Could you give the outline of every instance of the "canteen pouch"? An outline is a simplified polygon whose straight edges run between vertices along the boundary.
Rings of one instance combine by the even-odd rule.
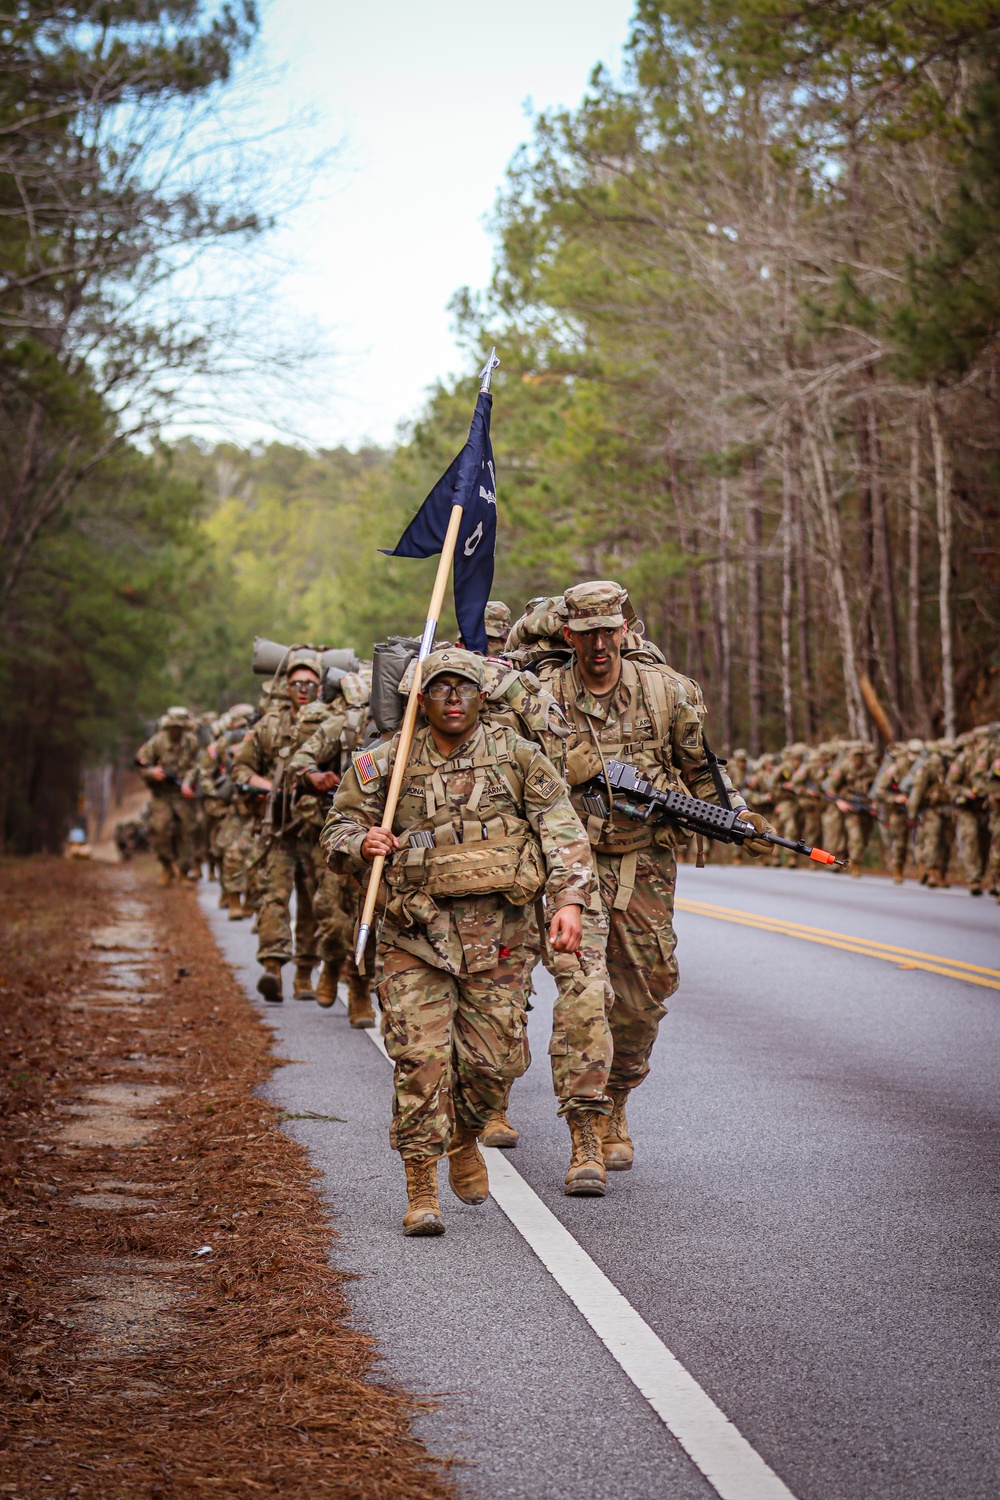
[[[541,890],[545,880],[544,863],[534,840],[523,835],[514,836],[468,844],[450,844],[439,847],[403,845],[394,857],[386,878],[388,886],[396,892],[418,887],[432,897],[457,897],[502,893],[511,904],[524,905]]]

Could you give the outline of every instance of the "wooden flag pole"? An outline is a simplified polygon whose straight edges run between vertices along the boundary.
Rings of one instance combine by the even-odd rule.
[[[433,648],[464,509],[461,503],[453,505],[440,555],[428,611],[403,720],[387,797],[380,828],[391,832],[414,733],[421,685],[422,664]],[[370,931],[386,856],[379,855],[373,861],[358,931],[355,952],[355,962],[361,973],[364,954]],[[489,392],[492,372],[499,364],[494,346],[480,376],[480,393]]]
[[[427,616],[405,711],[381,824],[382,829],[391,831],[414,734],[421,683],[422,663],[432,651],[463,514],[463,505],[457,504],[452,507],[445,539],[440,555]],[[379,854],[373,861],[356,943],[355,960],[360,970],[372,923],[385,857]]]

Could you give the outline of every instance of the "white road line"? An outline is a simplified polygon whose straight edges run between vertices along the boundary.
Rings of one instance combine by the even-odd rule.
[[[790,1491],[624,1297],[500,1151],[487,1149],[491,1194],[504,1213],[722,1500],[795,1500]],[[366,1033],[389,1062],[383,1038],[376,1029]]]

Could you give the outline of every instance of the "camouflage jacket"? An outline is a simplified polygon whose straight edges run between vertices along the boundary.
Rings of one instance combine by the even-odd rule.
[[[155,795],[177,797],[181,795],[179,783],[187,779],[192,781],[200,752],[196,731],[186,729],[176,743],[172,740],[168,731],[164,729],[156,732],[137,752],[136,758],[142,767],[160,766],[172,777],[176,777],[176,783],[149,781],[148,785]]]
[[[699,685],[659,663],[623,657],[620,679],[610,699],[603,702],[585,688],[575,662],[542,665],[538,673],[573,729],[567,738],[543,737],[543,743],[572,784],[580,778],[572,772],[574,749],[598,746],[600,758],[625,760],[661,790],[677,789],[718,804],[718,794],[706,759],[702,730],[705,708]],[[656,844],[670,848],[685,840],[685,835],[668,823],[652,829],[616,812],[603,822],[583,809],[580,791],[571,791],[572,801],[584,820],[591,843],[599,853],[618,854]],[[722,771],[733,808],[747,806]],[[601,766],[595,756],[596,772]]]
[[[986,737],[980,734],[973,737],[960,747],[947,773],[946,781],[951,801],[959,807],[986,796],[986,778],[989,766]]]
[[[946,783],[947,763],[944,755],[937,749],[929,748],[919,756],[905,779],[903,789],[908,793],[907,812],[910,819],[915,819],[923,808],[938,807],[948,804],[948,797]]]
[[[911,750],[905,745],[888,748],[872,783],[869,794],[872,800],[890,806],[903,806],[899,801],[899,797],[905,797],[900,788],[902,782],[912,767],[918,752]]]
[[[238,746],[233,756],[233,777],[238,786],[246,786],[252,773],[270,779],[273,785],[271,823],[273,832],[292,832],[305,823],[320,824],[321,800],[313,795],[298,795],[294,779],[289,774],[290,761],[297,750],[311,737],[330,715],[330,707],[321,701],[308,704],[294,714],[286,699],[272,706],[254,726],[249,737]]]
[[[481,853],[494,841],[505,840],[512,831],[523,830],[543,862],[545,892],[550,911],[569,904],[588,905],[595,880],[587,837],[570,803],[566,786],[539,747],[506,727],[477,725],[470,737],[449,757],[439,751],[427,726],[416,730],[393,826],[398,838],[418,830],[440,849],[455,843]],[[497,965],[501,946],[520,946],[524,939],[524,909],[498,893],[433,897],[420,887],[419,872],[405,893],[395,885],[383,919],[380,942],[401,948],[450,973],[483,971]],[[355,755],[342,780],[320,840],[328,858],[339,854],[358,872],[370,868],[361,851],[366,831],[381,822],[398,737]],[[388,864],[389,885],[420,849],[408,840]]]

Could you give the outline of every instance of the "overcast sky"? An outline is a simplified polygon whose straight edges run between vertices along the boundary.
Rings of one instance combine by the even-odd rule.
[[[486,222],[511,155],[531,133],[526,101],[536,110],[579,102],[594,64],[603,60],[618,74],[633,7],[632,0],[505,0],[498,6],[443,0],[272,0],[265,12],[262,58],[281,65],[281,76],[265,90],[264,112],[277,123],[307,108],[315,115],[312,129],[292,132],[288,147],[311,152],[319,139],[344,145],[315,186],[314,201],[274,243],[285,269],[278,283],[278,315],[324,332],[338,357],[315,410],[300,412],[301,431],[318,446],[393,440],[399,423],[415,416],[431,383],[463,368],[445,307],[458,286],[484,287],[490,275],[492,245]],[[266,436],[266,424],[251,417],[241,437]]]

